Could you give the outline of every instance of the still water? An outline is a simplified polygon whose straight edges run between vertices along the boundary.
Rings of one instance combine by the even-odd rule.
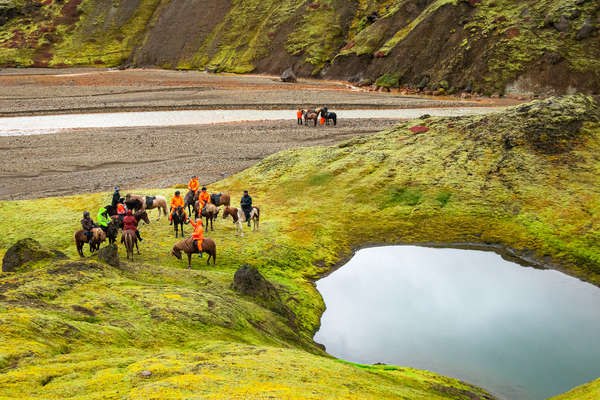
[[[327,308],[321,319],[321,327],[314,340],[323,344],[331,355],[355,362],[370,364],[380,362],[429,370],[466,381],[484,388],[503,399],[544,399],[600,377],[600,289],[556,271],[528,268],[504,260],[493,252],[408,246],[393,246],[362,249],[343,267],[316,283]]]
[[[169,126],[200,125],[235,122],[292,119],[295,124],[296,110],[261,110],[239,109],[237,110],[194,110],[106,113],[72,114],[50,115],[0,118],[0,136],[19,135],[48,134],[55,133],[65,129],[155,126]],[[336,110],[339,119],[350,118],[386,118],[393,119],[416,118],[424,114],[429,114],[433,116],[454,116],[484,114],[492,112],[501,111],[503,107],[456,107],[449,108],[382,109],[376,110],[359,109],[349,110]]]

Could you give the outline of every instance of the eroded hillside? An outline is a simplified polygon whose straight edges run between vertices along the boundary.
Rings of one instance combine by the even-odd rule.
[[[597,94],[600,83],[600,45],[597,34],[600,5],[596,0],[418,0],[330,0],[308,1],[238,0],[197,2],[189,0],[1,0],[0,5],[0,66],[70,66],[74,65],[113,66],[125,65],[235,72],[280,73],[290,65],[301,75],[345,79],[387,87],[409,86],[418,89],[450,93],[462,90],[484,93],[566,93],[574,90]]]

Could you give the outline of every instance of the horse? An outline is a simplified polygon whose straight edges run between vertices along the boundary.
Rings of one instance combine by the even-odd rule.
[[[91,240],[89,244],[90,248],[90,252],[93,253],[100,248],[100,244],[106,240],[106,235],[101,228],[94,228],[90,231],[92,232],[92,236]],[[84,257],[83,250],[84,245],[88,240],[84,230],[82,229],[75,232],[74,237],[78,253],[79,253],[80,257]]]
[[[224,206],[229,206],[230,204],[230,195],[227,193],[212,193],[211,196],[211,203],[218,207],[223,205]]]
[[[243,237],[242,223],[247,222],[245,214],[242,209],[238,209],[234,207],[228,206],[224,208],[223,219],[226,219],[228,215],[231,215],[233,222],[236,226],[236,235],[239,234]],[[258,231],[259,225],[260,209],[254,205],[250,213],[250,218],[254,223],[253,229]]]
[[[129,209],[142,210],[149,210],[157,208],[158,210],[158,215],[157,222],[161,217],[161,209],[164,216],[168,215],[167,206],[167,199],[163,196],[143,196],[132,194],[126,194],[126,204]],[[132,207],[129,207],[131,203]]]
[[[304,114],[305,126],[308,126],[308,121],[310,120],[314,120],[314,126],[316,127],[320,111],[320,109],[316,109],[318,110],[307,110]]]
[[[132,214],[136,219],[138,222],[141,220],[146,224],[150,224],[150,221],[147,212],[144,210],[139,210]],[[118,215],[116,215],[111,217],[111,220],[116,224],[119,229],[123,229],[123,217]]]
[[[181,228],[181,232],[182,238],[184,235],[184,229],[183,225],[188,223],[184,212],[184,208],[180,206],[178,207],[177,207],[173,213],[172,217],[176,238],[178,237],[178,226],[182,227]]]
[[[106,235],[109,241],[109,244],[112,244],[116,242],[116,239],[118,235],[119,225],[119,218],[118,216],[114,216],[112,217],[111,218],[111,222],[108,223],[106,231]]]
[[[136,234],[134,230],[125,230],[122,234],[122,238],[126,248],[127,256],[128,260],[131,253],[131,259],[133,262],[133,251],[134,245],[137,250],[137,254],[140,255],[138,244],[138,240]]]
[[[171,255],[175,256],[177,259],[182,260],[181,252],[183,251],[187,254],[188,260],[188,268],[191,269],[191,254],[198,253],[198,249],[195,243],[193,238],[187,238],[176,243],[172,248]],[[207,260],[207,266],[210,262],[211,256],[213,261],[214,266],[216,262],[216,244],[212,239],[208,238],[204,238],[202,244],[202,251],[207,253],[209,256]]]
[[[335,112],[325,112],[321,111],[321,115],[325,118],[326,124],[327,125],[329,125],[331,119],[333,121],[333,125],[336,126],[337,124],[337,116]]]
[[[191,190],[190,189],[184,198],[184,207],[187,207],[188,211],[188,215],[191,215],[191,208],[194,207],[195,203],[197,200],[197,194],[196,194]]]
[[[204,225],[208,231],[208,226],[210,220],[210,227],[211,231],[214,231],[213,222],[213,221],[217,219],[220,209],[216,206],[214,204],[208,203],[201,211],[201,216],[206,218],[206,224]]]

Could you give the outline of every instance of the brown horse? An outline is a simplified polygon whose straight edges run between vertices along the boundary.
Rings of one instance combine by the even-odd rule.
[[[136,234],[134,230],[125,230],[122,234],[122,239],[125,245],[127,254],[127,259],[129,259],[131,253],[131,259],[133,262],[133,251],[134,245],[137,250],[137,254],[140,255],[138,244],[138,240]]]
[[[146,224],[150,224],[150,221],[147,212],[144,210],[138,210],[133,214],[137,221],[142,221]],[[123,228],[123,218],[119,216],[114,216],[110,219],[114,222],[112,223],[116,223],[118,228],[121,229]]]
[[[315,109],[317,110],[308,110],[304,113],[305,125],[306,126],[308,126],[308,121],[310,120],[314,120],[314,126],[316,127],[318,120],[319,114],[321,110],[319,109]]]
[[[233,218],[233,222],[236,226],[236,235],[239,234],[243,237],[242,223],[247,222],[245,214],[242,209],[240,209],[233,207],[225,207],[223,214],[223,219],[226,219],[229,215]],[[254,223],[253,229],[258,231],[259,227],[260,209],[254,205],[250,213],[250,218]]]
[[[211,196],[211,203],[218,207],[221,206],[229,206],[230,204],[230,195],[227,193],[212,193]]]
[[[162,209],[162,215],[168,215],[167,208],[167,199],[163,196],[144,196],[132,194],[126,194],[126,203],[129,208],[145,211],[144,210],[158,209],[158,216],[157,221],[160,220]]]
[[[180,260],[182,257],[181,253],[182,251],[186,253],[188,258],[188,268],[191,268],[191,255],[199,252],[193,238],[189,238],[178,242],[174,245],[172,249],[171,254]],[[214,266],[216,262],[216,244],[212,239],[208,238],[204,238],[202,245],[202,251],[207,253],[209,256],[207,260],[207,265],[209,264],[212,256]]]
[[[201,216],[206,218],[205,228],[208,230],[209,222],[210,220],[210,227],[211,231],[214,231],[213,222],[213,221],[217,219],[220,209],[216,206],[213,204],[208,203],[201,211]]]
[[[94,228],[90,231],[92,232],[92,237],[89,243],[90,248],[90,252],[93,253],[100,248],[100,244],[106,240],[106,235],[101,228]],[[83,246],[88,240],[84,230],[82,229],[75,232],[74,236],[77,249],[80,257],[84,257],[83,250]]]

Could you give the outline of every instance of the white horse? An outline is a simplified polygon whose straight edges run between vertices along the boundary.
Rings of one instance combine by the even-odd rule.
[[[247,222],[245,214],[242,209],[239,209],[234,207],[226,206],[223,213],[223,219],[226,219],[228,215],[231,215],[233,222],[236,226],[236,235],[239,234],[243,237],[242,223]],[[260,208],[253,206],[250,214],[250,218],[253,222],[253,230],[259,231]]]

